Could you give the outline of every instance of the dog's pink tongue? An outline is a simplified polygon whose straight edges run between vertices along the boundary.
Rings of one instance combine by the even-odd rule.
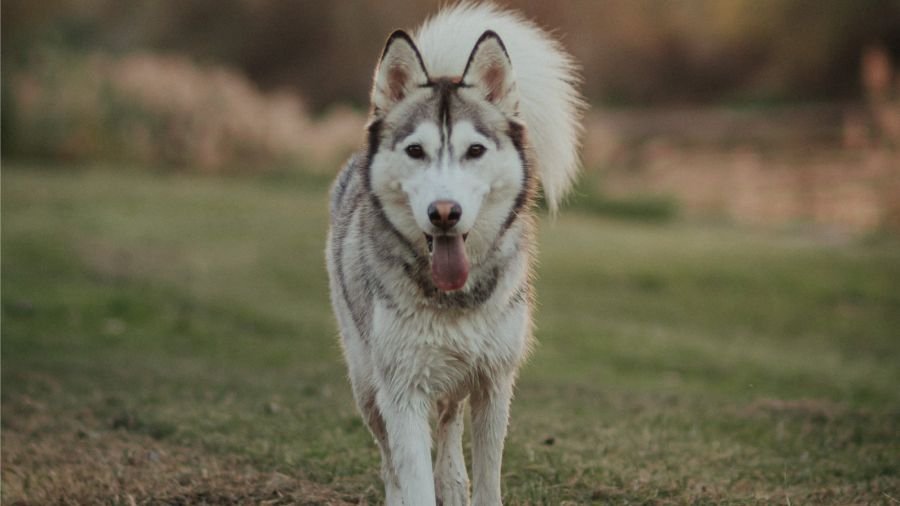
[[[457,290],[463,287],[468,277],[469,265],[465,250],[463,237],[459,235],[453,236],[436,236],[433,240],[432,263],[432,276],[435,284],[441,291],[450,291]]]

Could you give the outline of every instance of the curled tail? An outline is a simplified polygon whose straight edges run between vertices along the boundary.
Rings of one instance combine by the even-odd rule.
[[[462,3],[442,10],[423,24],[415,34],[416,43],[421,53],[424,65],[432,76],[457,76],[462,73],[474,44],[487,29],[496,32],[502,40],[511,60],[520,97],[519,112],[528,129],[530,142],[545,198],[551,210],[556,211],[562,199],[571,188],[579,169],[578,153],[582,128],[581,118],[586,106],[579,90],[581,79],[577,64],[558,42],[545,31],[517,13],[502,10],[491,4]]]

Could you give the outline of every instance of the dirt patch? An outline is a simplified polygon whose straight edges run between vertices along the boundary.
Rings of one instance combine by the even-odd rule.
[[[275,472],[262,472],[240,458],[210,455],[199,449],[158,440],[148,435],[112,428],[84,412],[61,420],[39,402],[24,397],[4,403],[2,441],[2,503],[12,505],[79,504],[138,505],[194,505],[255,504],[278,505],[297,504],[338,505],[366,503],[364,499],[345,496],[324,486],[304,479]]]

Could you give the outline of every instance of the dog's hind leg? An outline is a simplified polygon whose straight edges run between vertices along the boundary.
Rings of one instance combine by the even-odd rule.
[[[468,479],[465,462],[462,450],[462,437],[464,428],[462,415],[464,403],[448,399],[438,401],[438,419],[436,439],[437,450],[435,464],[435,486],[438,505],[449,506],[468,506]]]
[[[470,400],[472,414],[473,506],[495,506],[501,504],[500,474],[503,449],[507,428],[513,381],[512,375],[505,377],[498,376],[483,382],[472,392]]]

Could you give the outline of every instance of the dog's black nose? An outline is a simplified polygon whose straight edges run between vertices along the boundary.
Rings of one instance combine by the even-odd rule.
[[[462,213],[461,207],[457,202],[449,200],[439,200],[430,204],[428,208],[428,215],[432,224],[443,230],[448,230],[458,223]]]

